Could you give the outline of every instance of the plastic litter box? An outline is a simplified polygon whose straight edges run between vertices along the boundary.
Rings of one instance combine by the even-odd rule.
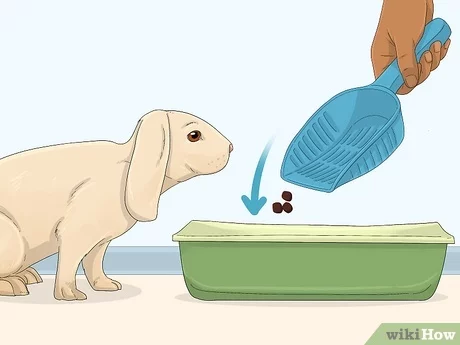
[[[199,300],[427,300],[435,293],[441,276],[448,244],[455,243],[453,236],[444,231],[438,223],[365,226],[285,225],[227,223],[208,221],[192,221],[172,237],[174,241],[179,242],[180,256],[185,283],[190,294]]]

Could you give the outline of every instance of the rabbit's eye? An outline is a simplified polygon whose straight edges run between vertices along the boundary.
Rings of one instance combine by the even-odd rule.
[[[187,137],[190,142],[196,142],[200,140],[201,138],[201,132],[199,131],[193,131],[189,133]]]

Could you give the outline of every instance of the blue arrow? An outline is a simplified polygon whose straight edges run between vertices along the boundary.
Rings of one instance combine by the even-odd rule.
[[[274,138],[270,139],[261,155],[261,156],[257,165],[253,180],[251,192],[251,198],[247,197],[246,195],[242,195],[241,199],[248,210],[252,215],[257,215],[264,206],[267,201],[266,197],[263,196],[259,198],[259,195],[261,179],[265,163],[272,144]]]

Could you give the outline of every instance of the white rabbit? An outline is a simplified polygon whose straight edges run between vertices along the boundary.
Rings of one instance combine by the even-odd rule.
[[[0,295],[16,296],[28,294],[27,284],[38,283],[42,281],[38,273],[30,266],[52,254],[59,253],[54,292],[54,297],[59,300],[85,300],[87,296],[76,288],[76,271],[81,261],[89,284],[96,290],[111,291],[121,289],[121,284],[107,277],[102,268],[103,258],[110,241],[126,232],[138,221],[156,220],[160,195],[173,186],[196,176],[216,173],[226,166],[233,147],[230,141],[209,124],[191,114],[175,111],[155,110],[143,116],[138,123],[133,135],[127,142],[95,141],[64,144],[38,148],[14,154],[0,160]]]

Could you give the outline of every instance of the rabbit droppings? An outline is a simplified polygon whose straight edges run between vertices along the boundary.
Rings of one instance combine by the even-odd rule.
[[[76,287],[76,272],[80,261],[93,290],[112,291],[121,289],[121,284],[107,277],[104,272],[102,263],[105,252],[111,240],[125,233],[138,221],[151,221],[156,220],[160,195],[177,184],[197,176],[217,173],[227,165],[233,147],[230,141],[208,123],[188,113],[177,111],[155,110],[144,115],[139,121],[130,139],[123,144],[110,141],[94,141],[64,144],[32,149],[8,156],[0,160],[0,296],[16,296],[28,294],[27,284],[40,283],[42,277],[30,266],[53,254],[58,253],[58,264],[53,297],[59,300],[84,300],[87,296]]]

